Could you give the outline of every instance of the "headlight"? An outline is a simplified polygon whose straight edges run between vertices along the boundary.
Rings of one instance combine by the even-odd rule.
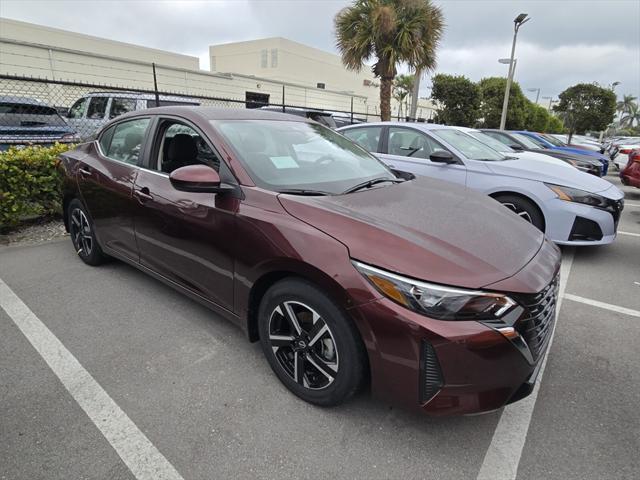
[[[490,320],[500,318],[515,306],[516,302],[507,296],[502,294],[448,287],[419,281],[388,272],[353,260],[354,267],[370,281],[375,288],[387,297],[409,309],[436,319],[445,320]]]
[[[600,208],[607,208],[608,204],[607,200],[602,196],[585,191],[568,187],[545,183],[545,185],[558,195],[561,200],[572,202],[580,203]]]

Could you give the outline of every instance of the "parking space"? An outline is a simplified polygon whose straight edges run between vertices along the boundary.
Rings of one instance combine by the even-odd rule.
[[[305,404],[287,391],[271,372],[258,345],[248,343],[240,331],[205,308],[129,266],[116,262],[97,268],[86,267],[76,257],[68,240],[27,247],[6,247],[0,250],[0,278],[58,339],[183,479],[242,478],[332,478],[475,479],[486,464],[485,453],[506,439],[494,436],[501,412],[472,417],[432,418],[412,414],[371,398],[366,392],[340,408],[324,409]],[[637,478],[640,474],[640,418],[636,412],[640,389],[640,361],[636,351],[640,333],[640,318],[569,298],[563,300],[558,325],[530,422],[516,424],[507,442],[523,438],[524,446],[515,463],[519,479],[560,478],[566,479]],[[134,475],[125,461],[81,407],[18,328],[14,320],[0,309],[0,479],[61,478],[114,479],[163,478],[163,473]],[[565,249],[565,255],[573,258],[565,294],[640,312],[640,237],[622,234],[612,246],[589,249]],[[627,205],[620,222],[620,232],[640,234],[640,190],[625,188]],[[133,438],[120,443],[120,448],[134,449]]]

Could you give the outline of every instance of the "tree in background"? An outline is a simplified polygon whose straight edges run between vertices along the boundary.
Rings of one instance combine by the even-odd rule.
[[[561,119],[556,116],[552,114],[548,114],[548,120],[547,125],[544,132],[551,133],[564,133],[565,131],[564,125]]]
[[[335,24],[337,47],[341,54],[343,63],[349,70],[360,71],[366,61],[376,58],[372,70],[375,76],[380,79],[380,102],[381,120],[390,121],[391,113],[390,105],[392,84],[397,72],[397,64],[406,63],[411,68],[434,69],[436,62],[436,50],[444,29],[443,15],[440,9],[432,4],[430,0],[356,0],[352,6],[344,8],[335,16]]]
[[[481,95],[479,86],[464,76],[455,76],[444,74],[436,74],[432,80],[432,89],[431,98],[439,103],[437,114],[437,122],[449,125],[473,127],[480,116]]]
[[[595,84],[578,84],[568,88],[559,95],[560,102],[553,109],[560,113],[569,134],[568,143],[572,142],[571,138],[574,133],[583,133],[588,130],[603,131],[613,120],[616,113],[616,95],[612,90],[604,88]]]
[[[636,102],[637,98],[631,95],[623,95],[623,99],[617,102],[616,107],[616,111],[621,114],[627,113],[632,110],[634,105],[637,107]]]
[[[408,102],[414,87],[414,75],[399,75],[395,77],[393,87],[393,97],[399,102],[399,110],[398,115],[402,116],[402,107],[404,103],[404,111],[406,116]]]
[[[620,127],[626,128],[633,127],[635,122],[638,125],[640,125],[640,110],[637,103],[631,102],[632,103],[628,106],[626,108],[620,119]]]
[[[550,114],[545,108],[532,102],[528,101],[526,105],[525,125],[523,129],[539,132],[547,132],[550,119]]]
[[[507,80],[501,77],[489,77],[481,80],[478,84],[481,92],[482,100],[480,111],[481,116],[484,118],[483,123],[486,128],[499,128],[506,84]],[[513,82],[509,94],[509,104],[506,121],[506,129],[511,130],[519,130],[524,129],[526,124],[527,106],[528,99],[526,98],[517,82]]]

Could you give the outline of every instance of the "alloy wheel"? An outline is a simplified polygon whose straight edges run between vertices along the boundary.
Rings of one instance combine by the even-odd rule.
[[[269,319],[269,341],[274,355],[282,369],[297,383],[306,388],[314,390],[321,390],[332,384],[336,377],[339,364],[337,346],[330,328],[318,313],[306,304],[295,301],[285,301],[274,308]]]
[[[84,212],[79,208],[75,208],[71,214],[71,222],[70,229],[74,245],[79,255],[90,256],[93,249],[93,238],[89,222]]]

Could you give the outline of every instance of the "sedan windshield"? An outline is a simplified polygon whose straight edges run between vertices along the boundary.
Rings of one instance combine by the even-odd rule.
[[[388,168],[373,156],[346,138],[319,124],[291,121],[224,120],[212,122],[235,151],[256,184],[260,187],[279,192],[309,194],[339,194],[372,180],[379,184],[387,180],[394,182],[398,180]]]
[[[546,145],[538,140],[523,134],[517,133],[510,133],[513,137],[523,144],[528,148],[538,149],[541,148],[547,148]]]
[[[466,132],[470,135],[479,141],[499,152],[508,153],[512,153],[516,152],[512,148],[496,139],[480,131],[471,130],[471,131]]]
[[[554,137],[550,135],[542,134],[542,137],[546,140],[553,145],[557,147],[566,147],[567,145],[568,144],[562,142]]]
[[[501,161],[507,159],[504,155],[486,145],[467,134],[457,130],[449,129],[436,129],[431,131],[435,136],[443,140],[463,154],[467,158],[471,160],[488,161]]]

